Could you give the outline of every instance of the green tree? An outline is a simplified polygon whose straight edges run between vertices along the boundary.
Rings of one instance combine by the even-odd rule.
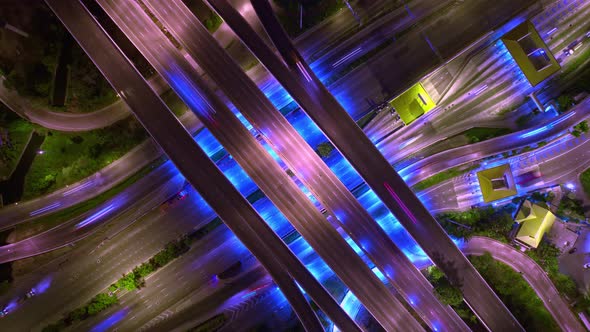
[[[123,277],[117,281],[117,287],[121,289],[126,289],[124,290],[130,291],[135,289],[139,287],[137,287],[136,279],[134,273],[130,273],[123,275]]]
[[[83,308],[78,308],[72,311],[68,314],[68,318],[71,322],[84,320],[85,319],[88,317],[87,308],[88,307],[81,307]]]
[[[587,133],[589,129],[588,121],[584,120],[578,124],[578,130],[584,133]]]
[[[488,252],[482,256],[472,256],[470,259],[476,268],[495,291],[508,308],[515,316],[521,324],[531,331],[558,331],[560,330],[556,323],[534,291],[531,287],[518,272],[506,265],[495,261]]]
[[[570,95],[566,94],[563,94],[557,98],[557,102],[559,106],[559,110],[562,112],[567,111],[573,104],[573,99]]]
[[[430,281],[435,284],[436,282],[437,284],[440,280],[445,278],[445,276],[443,272],[437,267],[435,266],[430,266],[428,270],[429,274],[428,276]]]
[[[100,293],[92,299],[90,303],[87,306],[87,312],[89,316],[93,316],[100,312],[117,303],[118,303],[118,298],[115,296],[110,296],[104,293]]]
[[[152,264],[148,262],[146,262],[137,267],[133,270],[133,273],[141,278],[143,278],[145,277],[154,271],[154,268]]]
[[[586,169],[580,176],[580,181],[582,185],[582,187],[587,196],[590,196],[590,168],[588,169]]]
[[[324,143],[320,143],[317,148],[316,151],[320,157],[325,158],[329,156],[334,149],[334,147],[331,143],[327,142],[322,142]]]
[[[54,324],[52,324],[47,326],[42,329],[42,332],[59,332],[63,331],[66,327],[66,326],[63,320],[61,320]]]
[[[550,274],[550,278],[555,285],[559,292],[564,295],[571,299],[577,298],[578,294],[578,290],[576,285],[572,278],[564,274],[560,273],[554,273]]]
[[[463,295],[460,289],[451,285],[447,283],[436,286],[435,288],[435,293],[437,298],[443,303],[447,305],[455,306],[459,306],[463,301]]]

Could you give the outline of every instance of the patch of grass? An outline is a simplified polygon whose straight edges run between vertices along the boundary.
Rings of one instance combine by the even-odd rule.
[[[84,306],[76,309],[68,313],[66,316],[55,323],[47,326],[42,329],[43,332],[55,332],[62,331],[75,322],[84,320],[92,316],[94,316],[103,311],[118,303],[118,298],[114,295],[109,295],[104,293],[100,293]]]
[[[19,117],[0,103],[0,179],[9,177],[14,168],[15,168],[22,153],[34,128],[32,124],[25,120]]]
[[[242,65],[242,69],[245,71],[247,71],[251,69],[260,63],[259,62],[259,61],[255,58],[250,61]]]
[[[479,165],[474,165],[467,167],[460,167],[462,166],[452,168],[434,175],[419,182],[412,186],[412,188],[415,192],[424,190],[445,181],[461,175],[466,173],[479,167]]]
[[[183,0],[184,3],[208,30],[208,31],[212,33],[216,31],[223,22],[222,18],[213,11],[201,0]]]
[[[467,137],[470,143],[476,143],[482,141],[488,140],[493,138],[505,135],[511,133],[511,130],[507,128],[495,128],[475,127],[461,133]]]
[[[510,108],[505,108],[500,110],[497,114],[499,117],[503,117],[509,113],[515,110],[517,108],[515,107],[508,107]]]
[[[318,145],[316,149],[316,152],[320,157],[325,158],[329,157],[333,150],[334,150],[334,146],[329,142],[323,142]]]
[[[583,133],[587,133],[589,129],[588,122],[585,120],[583,120],[572,128],[572,131],[570,131],[571,134],[576,137],[580,137],[582,134]]]
[[[214,12],[213,11],[209,11],[209,17],[204,20],[203,23],[207,29],[208,31],[212,33],[216,31],[223,22],[222,18]]]
[[[582,54],[578,54],[576,57],[571,60],[569,64],[565,67],[564,67],[562,75],[564,76],[580,68],[590,57],[590,49],[586,49]]]
[[[547,272],[553,283],[562,295],[570,299],[574,299],[580,295],[574,282],[570,277],[560,272],[559,267],[558,258],[561,252],[557,247],[543,240],[537,249],[529,250],[525,253],[530,257]]]
[[[168,107],[177,117],[181,116],[189,110],[187,106],[173,90],[168,90],[161,95],[162,100],[165,102]]]
[[[469,238],[472,236],[484,236],[496,239],[507,244],[509,240],[509,234],[513,227],[514,223],[509,207],[496,211],[493,207],[489,206],[485,208],[476,208],[461,212],[448,212],[437,215],[436,218],[447,233],[455,237],[462,238]]]
[[[520,274],[505,264],[495,261],[488,252],[482,256],[471,256],[470,259],[474,266],[495,291],[496,293],[521,324],[531,331],[560,331],[559,327],[545,307],[543,303],[531,287]]]
[[[115,293],[121,290],[131,291],[145,286],[145,278],[159,269],[163,267],[186,252],[190,249],[191,240],[188,236],[181,239],[169,242],[166,246],[150,259],[137,266],[130,272],[126,274],[116,282],[109,287],[110,294]]]
[[[435,266],[431,266],[426,269],[426,274],[427,278],[433,286],[435,294],[440,301],[445,304],[450,305],[473,331],[483,331],[485,330],[475,315],[463,300],[463,295],[460,288],[453,286],[449,281],[441,270]]]
[[[582,185],[583,189],[586,194],[586,195],[590,197],[590,167],[580,174],[580,181]]]
[[[568,94],[565,93],[557,97],[558,110],[562,113],[568,110],[574,105],[574,101],[572,96]]]
[[[13,62],[3,70],[6,74],[6,81],[7,87],[14,89],[23,97],[29,100],[35,106],[59,111],[82,112],[87,112],[96,110],[111,104],[116,100],[116,93],[83,50],[74,42],[71,51],[71,62],[68,67],[70,71],[70,79],[68,85],[68,103],[63,107],[51,107],[51,93],[53,89],[53,74],[57,66],[59,55],[63,45],[64,37],[68,32],[48,8],[41,5],[33,9],[32,25],[29,31],[29,38],[23,38],[21,56],[15,58]]]
[[[571,192],[567,192],[567,194],[563,195],[559,203],[557,211],[555,213],[563,220],[575,222],[579,222],[585,219],[584,214],[584,210],[583,201],[576,197],[575,193]]]
[[[112,188],[86,201],[43,217],[38,218],[31,222],[20,224],[16,227],[10,238],[12,243],[19,241],[52,228],[60,224],[78,216],[105,202],[118,194],[151,172],[155,168],[164,162],[164,158],[158,158],[157,160],[143,168]]]
[[[69,111],[78,112],[91,112],[108,106],[117,101],[117,94],[81,48],[75,42],[72,51],[72,62],[70,66],[70,77],[68,85],[68,101],[65,108]]]
[[[103,168],[114,161],[145,140],[148,136],[145,130],[132,116],[116,123],[109,127],[86,132],[72,133],[53,131],[46,131],[46,138],[40,149],[44,151],[43,155],[38,155],[33,162],[25,180],[23,199],[30,199],[58,189],[87,177]]]
[[[170,242],[161,250],[149,260],[137,266],[130,272],[126,274],[116,282],[110,286],[107,293],[100,293],[84,306],[75,309],[65,314],[63,318],[58,321],[43,328],[42,332],[54,332],[61,331],[76,322],[82,321],[96,315],[114,305],[118,304],[118,300],[117,293],[122,290],[132,291],[141,287],[145,286],[145,278],[156,271],[190,250],[191,241],[189,237],[183,236],[182,238]]]

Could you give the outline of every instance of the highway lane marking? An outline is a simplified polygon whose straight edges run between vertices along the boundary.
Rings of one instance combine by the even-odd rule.
[[[94,181],[92,180],[90,180],[79,185],[74,188],[67,191],[62,194],[63,197],[70,195],[83,189],[88,187],[88,186],[92,185]]]
[[[34,211],[30,212],[30,216],[35,216],[56,208],[62,205],[60,204],[62,203],[56,202],[49,205]]]

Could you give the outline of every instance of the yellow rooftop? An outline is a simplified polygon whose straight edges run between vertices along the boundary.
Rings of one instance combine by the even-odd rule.
[[[480,171],[477,175],[484,202],[490,202],[515,195],[517,194],[516,188],[509,164],[505,164],[496,167]]]
[[[556,218],[554,214],[546,208],[536,204],[534,204],[527,200],[522,205],[515,217],[515,221],[521,224],[520,228],[516,236],[516,240],[530,247],[537,248],[544,235],[552,226]]]

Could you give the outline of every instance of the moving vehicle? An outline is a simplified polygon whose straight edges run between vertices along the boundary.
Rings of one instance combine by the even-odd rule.
[[[176,203],[176,202],[184,200],[188,196],[189,192],[187,189],[183,189],[177,193],[162,204],[160,208],[162,212],[166,211]]]
[[[32,297],[36,295],[35,289],[31,289],[30,291],[25,294],[27,295],[25,295],[27,299]]]

